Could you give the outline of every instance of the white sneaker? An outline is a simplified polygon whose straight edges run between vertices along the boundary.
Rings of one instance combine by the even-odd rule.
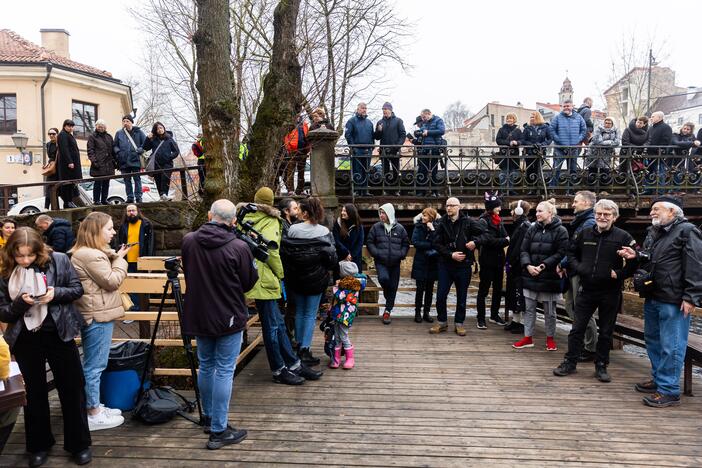
[[[95,415],[88,415],[88,422],[90,431],[94,431],[108,429],[113,428],[119,426],[124,423],[124,417],[120,415],[112,415],[103,410]]]
[[[169,198],[165,195],[161,195],[160,198],[161,201],[167,201],[168,199]]]
[[[109,415],[113,415],[118,416],[122,415],[122,411],[120,409],[114,408],[109,408],[102,404],[98,405]]]

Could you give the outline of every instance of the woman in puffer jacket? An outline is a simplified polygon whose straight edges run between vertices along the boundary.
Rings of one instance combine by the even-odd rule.
[[[615,154],[615,148],[619,146],[621,142],[619,130],[614,126],[614,122],[612,118],[606,116],[603,126],[598,126],[595,130],[590,146],[589,154],[586,160],[586,165],[590,174],[609,174],[612,166],[612,159]]]
[[[317,198],[312,197],[299,202],[300,218],[305,222],[292,225],[288,231],[288,236],[282,240],[281,253],[285,274],[285,284],[294,301],[296,310],[295,321],[295,338],[299,346],[298,355],[305,365],[319,365],[319,359],[313,356],[310,349],[318,310],[322,295],[330,284],[329,270],[333,269],[337,261],[334,240],[328,228],[320,224],[325,216],[321,201]]]
[[[75,304],[87,323],[81,330],[83,350],[83,364],[86,383],[86,403],[88,414],[88,423],[91,431],[111,428],[121,425],[124,421],[120,410],[108,408],[100,404],[100,383],[101,375],[107,365],[113,332],[113,321],[123,317],[125,312],[118,289],[126,277],[128,265],[125,259],[128,249],[123,245],[117,253],[108,246],[115,235],[112,218],[107,213],[93,212],[87,216],[78,229],[76,243],[72,250],[71,260],[77,272],[85,293]]]
[[[434,224],[440,217],[435,209],[430,207],[425,209],[414,218],[414,227],[412,237],[412,243],[415,248],[415,253],[412,266],[411,276],[416,282],[415,307],[415,322],[420,323],[424,321],[431,324],[434,320],[430,315],[434,287],[438,273],[438,253],[434,248],[433,243],[436,236],[436,232]]]

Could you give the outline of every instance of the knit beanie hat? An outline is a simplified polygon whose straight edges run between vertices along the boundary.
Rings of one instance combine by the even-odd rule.
[[[343,278],[348,276],[352,276],[358,273],[358,268],[355,262],[344,260],[339,262],[339,269],[340,277]]]
[[[124,120],[126,119],[129,120],[133,125],[134,121],[134,120],[132,116],[130,115],[126,115],[121,119]]]
[[[389,102],[385,102],[382,107],[382,109],[387,109],[392,111],[393,109],[393,107],[391,103]]]
[[[497,192],[492,193],[488,192],[485,192],[485,197],[484,202],[486,211],[490,212],[497,207],[501,207],[502,203],[499,197],[499,193]]]
[[[274,193],[270,188],[266,187],[261,187],[256,193],[254,197],[254,203],[263,204],[267,205],[272,206],[274,202]]]

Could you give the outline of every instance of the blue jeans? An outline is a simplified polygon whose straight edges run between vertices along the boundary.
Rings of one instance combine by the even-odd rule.
[[[135,199],[138,203],[142,201],[142,184],[140,172],[140,168],[136,167],[131,168],[124,168],[120,171],[123,173],[135,173],[135,175],[123,178],[125,185],[125,190],[128,202],[133,202]],[[132,179],[134,182],[134,188],[132,185]]]
[[[211,417],[211,431],[217,433],[225,431],[228,421],[228,411],[232,390],[234,372],[236,368],[236,362],[241,349],[243,331],[232,334],[218,337],[196,337],[197,343],[197,352],[199,363],[198,385],[202,401],[203,415]]]
[[[99,407],[100,401],[100,386],[101,374],[107,366],[113,332],[113,322],[97,322],[93,320],[91,324],[82,328],[81,333],[83,352],[83,370],[85,378],[86,408],[90,409]]]
[[[292,349],[286,330],[283,316],[280,311],[278,305],[277,300],[255,300],[261,324],[263,340],[270,368],[273,372],[277,372],[286,367],[292,367],[300,361]]]
[[[471,265],[457,267],[451,266],[441,263],[438,269],[438,281],[437,298],[436,302],[437,306],[437,317],[438,321],[443,323],[447,322],[447,298],[452,284],[455,284],[457,300],[456,309],[454,320],[454,324],[463,324],[466,314],[466,306],[467,292],[471,277]]]
[[[575,174],[578,170],[577,159],[579,153],[579,149],[575,148],[561,149],[563,148],[554,148],[554,161],[552,178],[549,186],[555,186],[558,184],[558,180],[560,176],[562,163],[567,161],[567,167],[569,175]],[[567,187],[571,187],[570,181],[567,182]]]
[[[295,340],[299,343],[301,348],[309,348],[311,347],[317,314],[321,298],[321,294],[313,295],[304,295],[296,293],[292,293],[293,299],[295,306]]]
[[[652,370],[651,375],[657,387],[657,391],[662,394],[680,396],[680,378],[687,346],[691,315],[685,317],[679,305],[661,302],[646,298],[644,305],[644,334],[647,352],[651,362]]]

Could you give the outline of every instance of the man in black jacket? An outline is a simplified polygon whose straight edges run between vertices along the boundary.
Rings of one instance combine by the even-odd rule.
[[[454,331],[460,336],[465,336],[466,332],[464,325],[466,310],[467,291],[471,276],[471,266],[474,261],[474,250],[484,242],[485,229],[482,223],[460,214],[460,201],[456,198],[452,197],[446,200],[446,214],[436,228],[435,247],[439,254],[437,300],[437,322],[430,328],[429,333],[436,334],[447,331],[447,299],[452,283],[456,288],[457,303],[454,321]]]
[[[43,233],[46,242],[54,251],[64,253],[68,252],[75,242],[75,236],[72,230],[71,224],[68,220],[60,218],[52,218],[47,215],[39,215],[35,221],[35,225],[38,230]]]
[[[685,219],[680,198],[670,196],[662,196],[654,200],[651,209],[652,226],[639,253],[630,248],[623,248],[624,259],[639,258],[642,270],[649,273],[644,279],[637,273],[634,283],[635,288],[644,299],[644,333],[647,351],[652,367],[652,379],[635,385],[635,389],[640,392],[653,394],[643,399],[643,404],[654,407],[666,407],[680,404],[680,391],[679,382],[686,352],[691,315],[696,307],[702,307],[702,232]]]
[[[574,373],[583,348],[585,333],[596,309],[599,313],[599,333],[596,346],[595,375],[600,382],[611,382],[607,368],[616,318],[622,303],[622,288],[624,280],[633,275],[637,262],[633,260],[624,261],[620,253],[625,246],[633,248],[636,243],[632,236],[625,231],[614,226],[619,213],[617,204],[610,200],[602,199],[594,206],[596,225],[580,231],[571,242],[568,256],[569,262],[569,270],[579,276],[581,289],[575,302],[574,321],[568,340],[568,349],[563,363],[552,372],[559,377]]]
[[[672,143],[673,132],[671,127],[663,121],[665,114],[659,111],[652,114],[649,121],[650,123],[648,134],[648,138],[645,144],[646,148],[646,152],[649,159],[648,166],[648,171],[658,175],[658,186],[663,188],[666,184],[666,176],[667,170],[665,158],[669,151],[669,148]],[[658,192],[662,191],[659,187]]]
[[[485,318],[486,314],[486,307],[485,300],[491,286],[493,293],[491,303],[491,311],[490,322],[503,326],[507,323],[498,315],[501,303],[505,261],[505,248],[509,243],[510,239],[499,215],[501,208],[501,201],[498,194],[485,192],[485,212],[480,216],[479,220],[485,230],[485,240],[479,250],[480,280],[477,298],[477,329],[487,329]]]
[[[239,443],[246,438],[246,430],[236,429],[228,425],[227,417],[232,388],[233,376],[248,316],[244,293],[252,289],[259,278],[253,257],[247,245],[232,232],[236,213],[234,204],[224,198],[214,202],[208,214],[208,222],[195,232],[187,234],[183,239],[182,248],[183,269],[188,288],[182,320],[184,335],[196,337],[199,366],[198,384],[202,398],[204,425],[210,433],[207,449],[217,449],[226,445]]]
[[[395,116],[391,102],[385,102],[382,107],[383,117],[376,125],[374,133],[374,139],[379,141],[381,146],[380,150],[383,168],[384,183],[393,186],[397,184],[399,172],[400,159],[398,153],[406,138],[406,134],[403,120]],[[399,195],[399,191],[394,188],[388,192],[393,195]]]

